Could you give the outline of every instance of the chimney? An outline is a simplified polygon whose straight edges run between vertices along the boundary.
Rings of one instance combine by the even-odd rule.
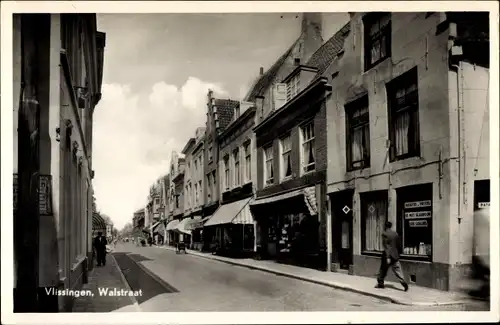
[[[302,41],[300,57],[302,62],[307,62],[315,51],[323,44],[322,31],[322,13],[306,12],[302,13],[301,32],[301,37],[300,37]]]
[[[294,66],[299,66],[301,61],[300,62],[300,58],[295,58],[294,61]]]
[[[264,73],[264,68],[262,67],[260,67],[260,75],[262,76]]]

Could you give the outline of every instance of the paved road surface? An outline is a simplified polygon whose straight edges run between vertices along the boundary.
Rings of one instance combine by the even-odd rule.
[[[467,306],[424,307],[404,306],[362,295],[272,274],[189,255],[179,254],[162,248],[150,247],[137,247],[132,244],[118,244],[114,254],[128,281],[133,290],[143,289],[144,295],[138,299],[142,310],[155,312],[220,311],[383,311],[444,310],[450,311],[471,310],[481,310],[485,307],[479,303]],[[141,265],[154,274],[144,272]]]

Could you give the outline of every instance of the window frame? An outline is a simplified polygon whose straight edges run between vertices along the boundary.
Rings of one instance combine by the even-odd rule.
[[[212,182],[211,177],[212,179],[212,173],[208,173],[206,177],[207,177],[207,199],[208,203],[212,202]]]
[[[274,184],[274,152],[273,143],[263,146],[263,147],[264,169],[263,167],[264,172],[263,174],[264,178],[263,180],[264,186],[270,186]],[[269,162],[273,172],[271,177],[268,177],[268,172],[267,167]]]
[[[370,160],[371,156],[370,152],[371,148],[370,147],[371,143],[370,138],[370,120],[369,115],[370,111],[368,94],[367,94],[345,105],[346,127],[346,167],[347,171],[361,170],[370,167]],[[363,132],[368,132],[368,143],[366,143],[366,139],[363,135],[362,144],[364,150],[362,154],[363,158],[361,160],[355,161],[353,159],[352,145],[355,129],[364,128]],[[355,113],[365,109],[366,107],[366,112],[359,116],[354,117]],[[354,166],[355,163],[361,163],[361,166]],[[366,122],[362,120],[366,118]]]
[[[227,155],[223,158],[224,170],[224,191],[226,191],[230,189],[230,159],[229,155]]]
[[[386,190],[380,190],[365,192],[360,193],[360,210],[361,232],[361,255],[381,255],[383,252],[383,247],[381,251],[371,250],[366,250],[366,243],[367,235],[366,220],[367,216],[365,213],[365,208],[369,203],[375,201],[380,200],[384,201],[386,208],[386,219],[381,223],[384,227],[385,222],[389,220],[389,192],[386,188]],[[382,238],[380,236],[379,240]]]
[[[291,133],[289,132],[280,137],[279,141],[280,159],[279,164],[280,168],[280,180],[283,181],[292,178],[293,172],[292,167],[290,167],[290,175],[286,175],[284,158],[287,153],[288,155],[288,159],[290,160],[290,164],[291,166],[292,152],[292,148]],[[284,148],[284,143],[285,139],[288,139],[289,143],[289,148],[285,153]]]
[[[247,183],[251,182],[251,155],[252,157],[251,148],[251,141],[248,141],[243,144],[244,160],[244,182]]]
[[[301,176],[302,175],[314,172],[316,169],[316,154],[315,131],[315,125],[314,118],[300,125],[299,129],[300,135],[300,142],[301,146],[300,151],[301,172]],[[306,165],[305,162],[305,152],[304,147],[308,142],[313,142],[314,162]],[[310,126],[312,131],[313,136],[309,139],[305,140],[305,129]],[[309,169],[310,165],[313,167]]]
[[[401,259],[406,260],[432,261],[434,253],[434,238],[433,229],[434,225],[433,221],[434,217],[434,190],[432,181],[431,182],[423,183],[405,186],[396,188],[396,208],[398,217],[396,221],[396,229],[401,239],[402,250],[401,255]],[[431,214],[430,218],[425,218],[430,225],[428,223],[429,234],[431,242],[430,255],[409,254],[404,252],[405,241],[404,226],[404,218],[406,210],[410,210],[406,212],[421,212],[421,210],[430,210]],[[414,208],[404,208],[404,201],[411,200],[408,202],[421,201],[430,201],[430,207]]]
[[[213,148],[212,144],[209,144],[208,149],[207,156],[208,160],[208,164],[209,163],[213,161]]]
[[[239,148],[236,148],[233,152],[233,164],[234,168],[233,175],[233,187],[238,187],[242,185],[241,180],[241,167],[240,156],[240,152]]]
[[[383,61],[392,56],[392,14],[389,12],[374,12],[367,14],[363,17],[364,45],[364,62],[365,72],[376,66]],[[380,56],[380,58],[373,62],[371,62],[372,56],[371,50],[376,42],[381,42],[385,36],[385,56]],[[370,36],[370,28],[377,24],[379,25],[378,31],[375,36]],[[389,16],[387,25],[381,27],[380,22],[384,16]],[[380,51],[382,51],[382,47],[380,45]]]
[[[414,157],[419,157],[421,153],[420,144],[419,97],[418,68],[419,67],[415,66],[397,77],[386,83],[388,115],[389,143],[389,154],[390,162],[407,159]],[[396,154],[396,122],[398,117],[408,113],[409,115],[409,135],[407,139],[408,152],[400,155]],[[402,89],[405,89],[404,102],[403,106],[395,102],[399,99],[395,94]],[[415,90],[408,95],[406,90],[415,84]],[[407,102],[409,96],[410,103]]]
[[[294,98],[300,91],[300,73],[298,73],[290,79],[286,84],[286,100],[287,102]]]

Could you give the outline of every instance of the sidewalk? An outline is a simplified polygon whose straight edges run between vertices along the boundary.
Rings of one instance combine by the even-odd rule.
[[[95,295],[91,296],[84,296],[76,298],[73,307],[73,312],[96,312],[100,313],[111,312],[136,312],[140,310],[134,297],[124,296],[100,296],[98,288],[105,288],[121,290],[130,290],[130,288],[117,264],[116,260],[112,254],[108,253],[106,257],[106,265],[102,267],[94,267],[89,276],[89,282],[83,285],[82,290],[89,290]]]
[[[238,259],[223,257],[191,250],[187,250],[187,254],[195,256],[219,261],[234,265],[246,267],[253,269],[323,285],[338,289],[350,291],[384,300],[390,301],[397,304],[415,306],[438,306],[462,304],[471,302],[470,298],[464,294],[453,292],[449,292],[418,286],[410,286],[409,292],[404,292],[400,284],[386,281],[386,289],[375,289],[376,279],[368,277],[357,276],[334,272],[327,272],[289,265],[281,264],[271,261],[262,261],[251,259]],[[156,247],[175,251],[175,247],[165,246],[156,246]]]

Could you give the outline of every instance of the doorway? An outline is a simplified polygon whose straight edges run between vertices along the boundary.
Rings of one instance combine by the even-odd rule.
[[[340,269],[348,270],[349,266],[353,264],[353,198],[354,190],[345,190],[330,194],[331,202],[333,253],[333,262],[339,264]]]

